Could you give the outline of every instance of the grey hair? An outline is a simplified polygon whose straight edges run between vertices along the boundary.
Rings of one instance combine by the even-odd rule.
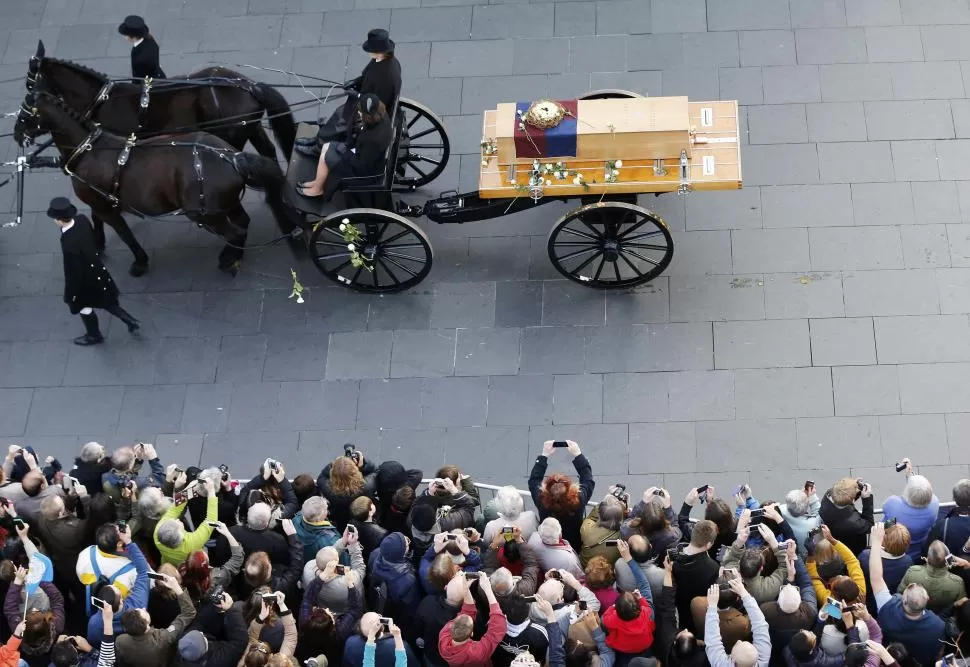
[[[250,506],[247,512],[247,525],[254,530],[264,530],[268,528],[270,523],[272,511],[269,505],[261,502],[257,502]]]
[[[178,548],[184,540],[184,528],[181,522],[176,519],[167,519],[161,522],[156,530],[156,540],[163,546],[173,549]]]
[[[521,495],[514,486],[506,486],[498,489],[495,499],[495,507],[500,517],[508,520],[513,521],[519,517],[523,511],[524,503]]]
[[[122,447],[117,449],[112,453],[111,460],[111,464],[114,469],[120,471],[126,471],[131,469],[134,463],[135,457],[133,448],[129,447]]]
[[[507,595],[513,591],[515,584],[511,573],[506,567],[500,567],[489,577],[489,581],[494,592],[498,595]]]
[[[313,523],[318,523],[326,520],[328,511],[328,502],[325,498],[318,496],[311,496],[304,501],[301,509],[303,517],[306,521]]]
[[[790,515],[794,517],[798,517],[807,515],[809,511],[809,500],[807,494],[802,490],[796,489],[789,492],[785,497],[786,507]]]
[[[199,472],[197,478],[201,484],[208,480],[211,481],[215,488],[219,490],[222,479],[222,471],[217,467],[210,467]]]
[[[94,440],[85,444],[81,449],[79,457],[83,462],[99,462],[104,456],[104,446]]]
[[[946,569],[946,557],[951,553],[946,545],[940,540],[934,540],[927,548],[926,564],[932,567]]]
[[[932,500],[933,496],[933,491],[932,486],[927,478],[921,475],[911,475],[907,480],[906,486],[903,492],[903,499],[911,506],[917,508],[922,508],[928,506]]]
[[[548,579],[540,585],[536,594],[544,599],[553,605],[560,603],[563,599],[564,590],[564,586],[560,580]]]
[[[540,524],[537,530],[539,536],[543,544],[550,545],[556,544],[560,541],[562,534],[562,528],[560,523],[555,517],[546,517]]]
[[[962,507],[970,507],[970,479],[961,479],[954,485],[952,493],[953,499],[957,506]]]
[[[911,614],[921,614],[925,609],[929,600],[929,595],[925,588],[919,584],[912,583],[905,588],[902,594],[902,605],[905,612]]]
[[[143,489],[139,490],[137,505],[141,515],[147,519],[157,521],[171,507],[172,501],[164,496],[160,488],[151,486],[148,486]]]

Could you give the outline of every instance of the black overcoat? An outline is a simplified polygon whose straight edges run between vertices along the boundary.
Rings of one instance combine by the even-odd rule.
[[[160,67],[159,47],[157,43],[151,35],[143,39],[141,43],[131,49],[131,63],[132,77],[137,78],[143,78],[147,77],[158,78],[166,78],[165,74]]]
[[[61,233],[65,286],[63,299],[73,314],[77,314],[83,307],[105,308],[118,304],[119,291],[114,281],[102,262],[94,238],[92,224],[86,216],[77,215],[70,229]]]

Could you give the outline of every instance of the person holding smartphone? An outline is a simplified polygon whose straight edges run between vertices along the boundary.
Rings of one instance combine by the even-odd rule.
[[[107,602],[116,611],[114,631],[116,635],[125,631],[122,620],[127,611],[146,608],[148,604],[150,581],[148,575],[150,567],[141,550],[132,540],[130,528],[126,526],[122,527],[115,526],[119,540],[127,557],[131,560],[136,574],[133,587],[124,598],[118,587],[109,583],[96,584],[91,587],[91,596]],[[102,616],[95,613],[88,621],[87,638],[94,646],[100,641],[104,629],[101,624]]]
[[[393,638],[394,644],[394,667],[407,667],[407,656],[400,628],[392,621],[387,624],[387,630]],[[376,631],[381,626],[370,625],[364,649],[363,662],[363,667],[375,667],[376,646]]]
[[[207,499],[207,509],[205,521],[190,533],[186,532],[180,518],[187,508],[188,498],[183,499],[181,503],[174,504],[161,518],[155,528],[154,538],[163,562],[178,566],[194,551],[202,549],[211,536],[213,528],[209,523],[218,521],[218,501],[216,495],[216,488],[212,480],[207,479],[201,484]]]
[[[551,516],[560,522],[563,538],[571,544],[577,553],[583,548],[580,530],[586,511],[586,505],[591,497],[595,487],[591,465],[576,442],[571,440],[554,441],[550,440],[543,443],[542,451],[537,458],[530,474],[528,485],[534,503],[541,521]],[[549,458],[564,448],[573,457],[572,462],[579,479],[578,484],[565,475],[558,473],[546,476]]]
[[[248,632],[249,643],[241,661],[246,664],[248,654],[255,653],[270,657],[275,653],[266,642],[260,640],[260,636],[272,610],[274,607],[283,625],[284,635],[281,647],[278,654],[282,656],[294,656],[297,644],[297,631],[295,619],[291,610],[286,606],[284,593],[277,591],[262,595],[260,611],[250,624]]]
[[[754,531],[772,551],[778,564],[777,568],[769,575],[764,575],[765,558],[760,549],[745,549],[753,510],[745,509],[739,519],[736,539],[729,549],[722,563],[724,569],[735,568],[747,589],[760,605],[777,599],[779,593],[788,575],[786,550],[781,549],[773,532],[766,524],[762,523],[752,527]]]
[[[121,617],[125,634],[120,635],[116,641],[117,656],[122,663],[142,667],[168,667],[180,637],[196,616],[196,610],[188,593],[184,591],[175,578],[165,574],[151,573],[156,585],[167,589],[176,596],[179,608],[178,616],[171,624],[163,628],[152,627],[152,618],[146,609],[135,609],[124,612]]]

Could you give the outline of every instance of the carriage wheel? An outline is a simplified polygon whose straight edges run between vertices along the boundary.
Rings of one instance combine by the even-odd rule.
[[[648,282],[661,274],[669,264],[673,255],[673,240],[666,225],[659,216],[639,206],[623,202],[607,201],[584,206],[567,214],[557,222],[549,234],[547,246],[550,259],[557,270],[568,279],[588,286],[600,288],[625,288]]]
[[[643,96],[635,92],[619,89],[598,89],[600,90],[589,91],[577,99],[582,100],[618,99],[632,98],[638,98]]]
[[[310,252],[314,262],[327,278],[352,290],[374,293],[387,293],[401,291],[416,285],[428,275],[432,265],[432,250],[429,240],[422,230],[406,219],[394,213],[378,209],[358,208],[339,211],[316,223],[309,242]],[[365,259],[365,266],[354,266],[348,244],[339,228],[342,223],[357,227],[361,240],[355,244],[355,251]]]
[[[432,181],[441,174],[447,164],[450,153],[450,142],[443,124],[432,111],[423,105],[401,97],[399,104],[405,115],[393,188],[398,191],[411,191]]]

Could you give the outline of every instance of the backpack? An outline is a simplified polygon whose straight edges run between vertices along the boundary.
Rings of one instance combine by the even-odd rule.
[[[91,599],[94,590],[99,590],[104,584],[113,585],[116,580],[123,575],[135,569],[134,563],[130,562],[125,565],[117,571],[110,577],[103,575],[97,562],[97,545],[92,545],[88,551],[93,573],[96,578],[95,582],[86,586],[85,610],[88,616],[92,615],[91,604]]]

